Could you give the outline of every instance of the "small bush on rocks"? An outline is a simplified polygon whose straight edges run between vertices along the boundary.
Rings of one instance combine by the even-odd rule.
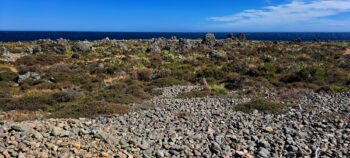
[[[236,111],[241,111],[247,113],[251,113],[255,110],[258,110],[259,112],[270,113],[280,113],[285,111],[287,106],[287,105],[284,104],[271,101],[268,100],[263,98],[257,98],[245,103],[239,104],[234,106],[233,109]]]
[[[175,85],[187,85],[187,82],[180,80],[177,79],[173,77],[167,77],[165,78],[160,78],[155,80],[151,82],[151,85],[159,87],[167,87]]]
[[[200,78],[205,78],[210,82],[217,80],[223,79],[225,76],[225,72],[220,69],[214,68],[208,68],[206,69],[205,69],[197,73],[197,77]]]
[[[309,66],[305,66],[295,73],[291,74],[282,80],[286,81],[285,82],[293,83],[294,82],[306,82],[311,83],[324,82],[324,81],[326,77],[326,70],[324,66],[316,65],[311,65]]]
[[[224,85],[215,85],[210,88],[212,93],[212,94],[217,95],[227,95],[227,91]]]

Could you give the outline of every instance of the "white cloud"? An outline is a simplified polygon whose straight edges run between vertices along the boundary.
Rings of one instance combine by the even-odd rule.
[[[265,8],[259,10],[253,9],[247,10],[228,16],[216,17],[212,17],[208,20],[219,24],[215,26],[226,28],[232,27],[255,26],[255,27],[259,26],[267,28],[268,26],[273,27],[277,27],[286,26],[286,27],[316,24],[321,24],[330,25],[332,24],[325,24],[324,21],[334,21],[338,26],[343,25],[348,22],[341,23],[341,21],[335,21],[327,17],[339,15],[346,12],[350,12],[350,0],[314,0],[310,2],[303,1],[297,0],[293,0],[288,3],[280,5],[263,7]]]

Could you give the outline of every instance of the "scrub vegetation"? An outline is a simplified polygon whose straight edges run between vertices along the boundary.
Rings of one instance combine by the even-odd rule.
[[[236,91],[258,95],[267,91],[272,92],[281,88],[305,88],[319,91],[340,92],[349,90],[350,84],[350,42],[265,42],[247,41],[243,39],[233,38],[222,40],[206,37],[202,40],[168,39],[117,41],[108,39],[95,41],[44,40],[25,42],[0,42],[1,53],[0,72],[0,110],[5,111],[17,110],[26,111],[41,111],[46,113],[45,117],[94,117],[100,115],[129,112],[131,103],[139,103],[160,94],[156,89],[176,85],[203,85],[205,89],[179,94],[179,98],[210,96],[228,97],[230,91]],[[260,108],[275,111],[279,111],[274,104],[259,99],[239,106],[235,109],[251,113],[251,109]],[[265,106],[254,107],[258,103]]]

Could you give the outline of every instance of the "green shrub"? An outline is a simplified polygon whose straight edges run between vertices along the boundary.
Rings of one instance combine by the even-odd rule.
[[[256,98],[246,103],[238,104],[233,106],[233,109],[236,111],[241,111],[247,113],[251,113],[255,110],[258,110],[259,112],[268,113],[280,113],[285,111],[288,106],[284,104],[275,102],[262,98]]]
[[[223,86],[225,85],[215,85],[210,88],[212,93],[212,94],[217,95],[226,95],[227,93],[227,91],[225,87]]]
[[[209,82],[216,80],[222,80],[225,76],[226,73],[221,69],[215,68],[207,68],[203,70],[198,72],[197,75],[198,78],[206,78],[208,81]]]
[[[306,82],[311,83],[324,82],[326,78],[326,70],[324,66],[318,65],[312,65],[308,66],[305,66],[301,68],[298,72],[291,74],[282,80],[289,83],[296,82]]]
[[[122,61],[120,59],[116,58],[113,59],[108,63],[107,68],[107,73],[112,74],[118,70],[122,69],[121,68],[121,65]]]
[[[34,97],[28,96],[30,97],[18,98],[12,98],[0,99],[0,101],[2,105],[0,108],[1,109],[5,111],[16,110],[26,110],[33,111],[42,110],[46,111],[56,103],[51,97],[47,96],[32,96]]]
[[[138,103],[145,99],[148,99],[152,96],[146,92],[145,91],[145,86],[140,82],[135,81],[131,80],[132,81],[127,81],[124,83],[119,83],[108,88],[100,90],[95,97],[96,100],[123,104]]]

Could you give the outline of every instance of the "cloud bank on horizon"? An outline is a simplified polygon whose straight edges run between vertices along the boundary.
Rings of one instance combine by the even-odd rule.
[[[249,9],[232,15],[217,17],[211,17],[207,20],[214,23],[210,26],[215,29],[228,30],[232,30],[245,28],[245,31],[252,31],[250,30],[261,31],[271,30],[278,31],[343,31],[350,31],[350,9],[350,0],[314,0],[310,1],[300,0],[291,0],[293,1],[288,1],[284,4],[266,6],[261,9]]]

